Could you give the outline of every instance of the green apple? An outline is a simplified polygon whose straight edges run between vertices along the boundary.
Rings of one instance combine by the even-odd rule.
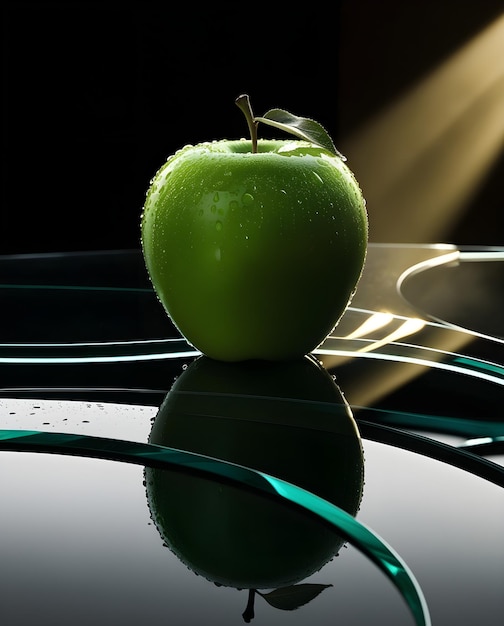
[[[149,275],[158,297],[174,324],[189,343],[204,354],[218,360],[239,361],[252,359],[285,360],[308,354],[321,344],[338,322],[354,294],[363,269],[367,250],[368,222],[364,198],[356,179],[322,127],[315,122],[276,109],[259,118],[253,117],[247,96],[236,101],[245,113],[251,130],[251,140],[221,140],[186,146],[170,156],[154,177],[147,192],[141,223],[142,250]],[[259,121],[295,134],[295,139],[256,139]]]
[[[349,407],[334,380],[315,358],[309,356],[284,363],[224,363],[203,356],[192,362],[176,381],[156,415],[149,438],[149,442],[211,456],[259,470],[298,485],[338,505],[352,515],[356,515],[362,498],[364,463],[360,434]],[[319,519],[276,500],[253,492],[237,484],[224,483],[200,475],[146,467],[145,478],[147,496],[152,518],[165,544],[193,571],[216,583],[241,589],[270,589],[297,583],[314,573],[337,554],[343,544],[341,537]]]

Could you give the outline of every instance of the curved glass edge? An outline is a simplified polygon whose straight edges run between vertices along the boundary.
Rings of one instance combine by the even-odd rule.
[[[497,454],[504,454],[504,435],[497,435],[499,436],[477,437],[473,439],[470,439],[460,445],[459,448],[480,454],[492,455]]]
[[[407,296],[405,288],[408,282],[416,276],[430,270],[444,266],[453,267],[466,263],[477,264],[500,263],[504,262],[504,248],[496,246],[482,248],[477,246],[458,246],[457,248],[439,256],[433,256],[411,265],[401,273],[397,279],[396,288],[399,294],[425,319],[429,319],[446,327],[463,332],[467,332],[491,341],[498,341],[504,344],[504,338],[501,332],[488,334],[477,330],[470,325],[461,325],[450,321],[447,317],[432,314],[424,307],[419,307],[413,298]]]
[[[46,343],[0,344],[0,363],[17,364],[73,364],[139,362],[149,360],[172,360],[183,358],[199,356],[201,353],[188,343],[184,338],[179,338],[129,341],[50,344]]]
[[[314,351],[314,355],[369,359],[407,363],[469,376],[500,385],[504,385],[504,365],[458,352],[438,349],[424,345],[393,341],[385,343],[364,339],[350,339],[331,336],[320,346]]]
[[[363,438],[401,448],[443,462],[504,488],[504,465],[487,459],[485,455],[499,454],[504,448],[504,421],[477,420],[452,416],[434,415],[350,404],[350,408]],[[145,432],[138,434],[138,422],[121,419],[120,425],[114,422],[113,428],[107,427],[107,420],[101,419],[91,425],[87,421],[77,424],[75,420],[67,420],[68,412],[60,404],[63,398],[70,396],[71,408],[75,412],[75,395],[81,396],[79,403],[91,410],[93,404],[102,408],[103,402],[108,404],[118,390],[101,388],[31,389],[17,390],[16,398],[10,400],[12,405],[7,404],[3,424],[3,432],[47,432],[46,428],[40,428],[42,419],[58,432],[66,435],[115,438],[142,443],[148,431],[146,423]],[[120,388],[119,406],[136,406],[150,409],[148,418],[166,395],[166,390]],[[14,409],[19,402],[27,402],[34,395],[39,409],[42,403],[49,403],[43,418],[38,414],[21,411],[22,418],[19,422],[19,411]],[[332,402],[310,401],[310,411],[316,411],[320,419],[332,417],[336,405]],[[435,436],[443,434],[461,437],[465,440],[456,445],[440,442]],[[225,399],[226,395],[234,402],[240,397],[235,394],[222,394],[221,399]],[[46,396],[55,396],[56,400],[41,400],[42,391]],[[55,401],[58,408],[50,420]],[[153,404],[145,404],[150,393]],[[127,391],[129,400],[126,405],[124,395]],[[300,404],[306,402],[301,400],[288,400]],[[5,396],[0,391],[0,405]],[[271,397],[258,400],[272,402]],[[131,437],[130,432],[137,433]]]
[[[127,441],[82,435],[28,431],[0,430],[0,450],[47,453],[89,457],[163,468],[176,467],[191,471],[202,472],[218,478],[232,481],[261,492],[279,497],[321,518],[336,528],[338,532],[379,567],[397,588],[409,607],[417,626],[432,626],[428,606],[421,588],[412,572],[396,551],[372,530],[338,507],[308,491],[297,486],[262,472],[211,457],[147,443],[133,443]]]
[[[431,336],[431,332],[453,333],[468,341],[475,338],[474,333],[436,323],[394,314],[381,314],[371,310],[355,308],[350,306],[333,333],[312,352],[317,357],[350,357],[362,359],[376,359],[400,361],[469,375],[489,381],[504,384],[504,367],[500,362],[487,360],[462,352],[457,352],[436,347],[439,338]],[[166,360],[170,361],[180,358],[193,358],[202,354],[184,338],[180,336],[171,338],[96,342],[38,343],[0,343],[0,364],[71,364],[116,363]],[[504,341],[496,338],[487,340],[499,347],[504,347]],[[381,328],[369,328],[374,321],[383,324]],[[409,342],[403,341],[408,336]]]
[[[499,422],[464,418],[457,418],[452,416],[434,415],[373,407],[351,405],[352,411],[366,415],[367,421],[383,425],[448,434],[468,438],[486,437],[497,439],[504,436],[504,421]]]
[[[472,451],[470,445],[455,447],[421,435],[401,430],[397,428],[370,422],[356,418],[362,437],[373,441],[390,445],[432,458],[466,471],[495,484],[500,487],[504,487],[504,467],[487,459]],[[500,437],[500,442],[504,441],[504,437]]]

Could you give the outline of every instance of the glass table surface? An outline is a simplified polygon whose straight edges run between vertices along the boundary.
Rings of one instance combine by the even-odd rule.
[[[5,626],[120,623],[215,624],[370,624],[501,625],[504,599],[504,249],[434,245],[370,244],[365,269],[355,296],[335,330],[311,356],[290,364],[222,364],[200,355],[173,327],[150,286],[140,250],[0,256],[0,590],[0,619]]]

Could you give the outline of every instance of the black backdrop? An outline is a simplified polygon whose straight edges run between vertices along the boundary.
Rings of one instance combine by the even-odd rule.
[[[7,96],[4,105],[4,173],[2,213],[1,253],[137,247],[139,243],[139,217],[148,182],[168,154],[187,143],[248,135],[246,120],[233,101],[242,92],[247,92],[258,115],[274,105],[316,117],[335,133],[337,92],[335,76],[328,76],[324,57],[338,37],[338,10],[323,25],[321,36],[308,34],[316,29],[317,13],[301,16],[268,11],[267,17],[245,11],[241,3],[188,5],[173,11],[168,3],[18,3],[11,3],[4,23]]]

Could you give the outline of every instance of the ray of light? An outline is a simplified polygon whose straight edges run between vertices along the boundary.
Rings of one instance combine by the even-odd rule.
[[[370,214],[370,235],[374,241],[442,241],[453,222],[476,192],[504,146],[504,14],[397,101],[372,119],[354,135],[341,142],[341,147],[363,188]]]

